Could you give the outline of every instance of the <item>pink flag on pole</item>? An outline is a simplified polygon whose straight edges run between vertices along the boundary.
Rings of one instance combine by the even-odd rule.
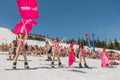
[[[27,19],[38,18],[39,16],[38,12],[38,8],[36,0],[17,0],[18,8],[20,12],[20,14],[23,19]]]
[[[101,68],[102,67],[103,69],[106,65],[107,67],[107,65],[109,62],[109,60],[107,56],[106,55],[106,51],[103,50],[101,54],[102,58]]]
[[[70,46],[70,50],[68,58],[68,66],[72,66],[74,61],[74,51],[73,46],[74,48],[74,44],[73,42]]]
[[[86,37],[90,42],[90,37],[87,33],[86,36]]]
[[[28,34],[32,29],[32,26],[37,24],[34,20],[30,19],[28,20],[23,20],[19,21],[15,27],[14,26],[13,32],[14,34],[18,34],[22,33],[24,35]]]
[[[68,65],[71,66],[73,65],[74,59],[74,53],[70,52],[69,55],[69,60]]]

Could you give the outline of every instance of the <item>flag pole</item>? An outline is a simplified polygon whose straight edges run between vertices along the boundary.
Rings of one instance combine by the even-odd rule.
[[[95,52],[95,47],[94,38],[95,34],[92,34],[92,38],[93,42],[92,41],[93,45],[93,49]]]

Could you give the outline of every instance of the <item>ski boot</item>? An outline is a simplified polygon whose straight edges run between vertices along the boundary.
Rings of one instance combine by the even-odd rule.
[[[52,59],[53,58],[49,57],[49,61],[52,61]]]
[[[45,60],[47,61],[52,61],[51,57],[48,57],[49,58]]]
[[[49,56],[48,58],[44,61],[49,61]]]
[[[89,67],[85,62],[84,66],[85,68],[89,68]]]
[[[112,68],[113,66],[109,64],[108,64],[103,68]]]
[[[82,64],[80,62],[79,64],[79,68],[83,68]]]
[[[28,62],[25,62],[24,64],[24,68],[29,69]]]
[[[58,64],[59,68],[63,68],[62,63],[60,61]]]
[[[55,68],[54,63],[53,61],[51,64],[51,68]]]
[[[7,60],[12,60],[10,55],[8,59],[7,57]]]
[[[18,63],[14,62],[13,63],[13,69],[16,69],[16,64]]]

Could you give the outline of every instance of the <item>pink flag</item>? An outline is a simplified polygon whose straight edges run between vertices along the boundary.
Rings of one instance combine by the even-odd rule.
[[[71,66],[73,65],[74,59],[74,54],[73,53],[69,53],[69,61],[68,65]]]
[[[90,37],[87,33],[86,36],[86,37],[90,42]]]
[[[27,19],[38,18],[39,16],[38,12],[38,8],[36,0],[17,0],[18,8],[20,12],[20,14],[23,19]]]
[[[32,29],[32,26],[37,24],[34,20],[30,19],[28,20],[22,20],[18,22],[13,31],[13,33],[18,34],[22,33],[24,35],[28,34]]]
[[[86,38],[88,43],[88,47],[91,48],[90,40],[90,36],[87,34],[86,33]]]
[[[71,44],[70,46],[70,50],[68,58],[68,66],[72,66],[74,61],[74,48],[73,50],[74,44]]]
[[[109,62],[109,60],[107,56],[106,55],[106,51],[103,50],[101,56],[102,54],[102,61],[101,66],[103,69],[106,65],[107,67],[107,65]]]

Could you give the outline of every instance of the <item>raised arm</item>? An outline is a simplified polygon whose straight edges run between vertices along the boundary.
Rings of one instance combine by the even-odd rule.
[[[28,39],[28,35],[27,33],[24,37],[24,40]]]
[[[61,43],[66,40],[66,37],[64,38],[63,39],[58,42]]]

